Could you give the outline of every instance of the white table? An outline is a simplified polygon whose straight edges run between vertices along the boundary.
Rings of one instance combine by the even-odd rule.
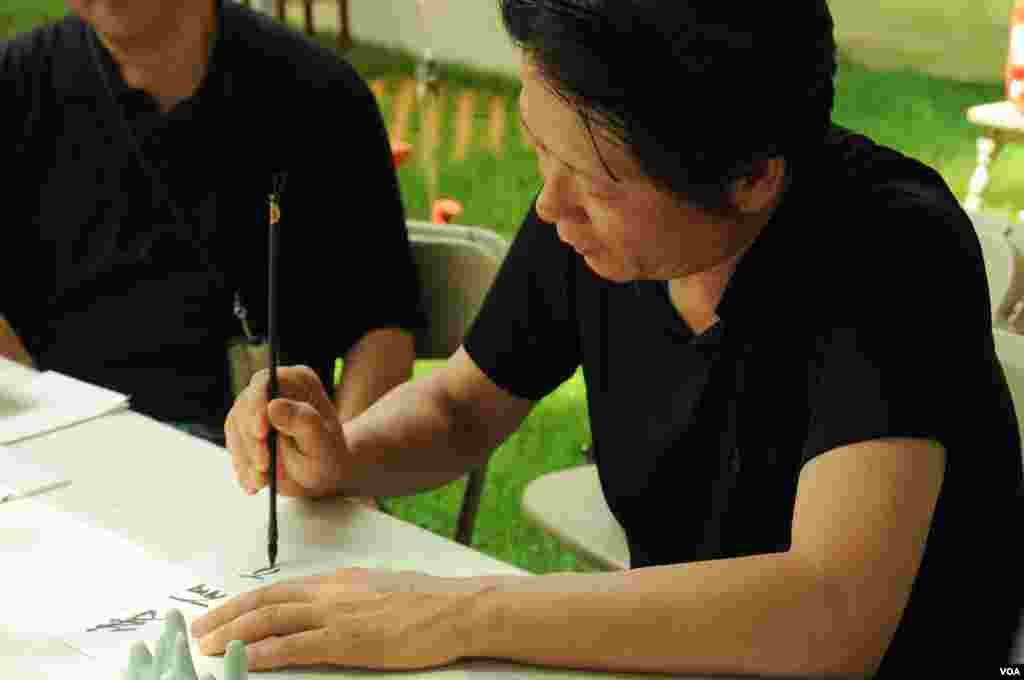
[[[228,456],[219,448],[133,412],[123,411],[15,444],[12,448],[29,452],[33,460],[60,467],[70,475],[71,485],[35,498],[0,505],[0,677],[4,680],[33,680],[51,677],[46,669],[82,664],[85,657],[54,636],[45,623],[60,615],[62,603],[95,596],[80,574],[96,564],[106,566],[103,554],[89,554],[90,537],[121,541],[144,551],[154,559],[181,566],[204,554],[254,553],[265,549],[267,500],[265,492],[249,498],[235,486]],[[370,558],[386,568],[415,569],[440,575],[521,574],[521,570],[410,524],[341,498],[321,501],[280,498],[279,502],[280,562],[327,549],[347,555],[358,565]],[[503,677],[514,678],[651,678],[656,676],[588,673],[476,661],[437,671],[399,674],[403,678]],[[0,358],[0,384],[31,377],[31,372]],[[52,529],[57,516],[82,525],[73,535]],[[400,677],[394,674],[338,672],[327,677]],[[287,670],[259,677],[289,677]],[[25,576],[26,566],[39,569]],[[10,576],[12,567],[21,578]]]

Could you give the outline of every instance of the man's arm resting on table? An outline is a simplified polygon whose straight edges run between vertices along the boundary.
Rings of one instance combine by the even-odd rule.
[[[916,576],[945,469],[945,451],[939,444],[924,440],[890,439],[858,443],[825,453],[803,467],[793,517],[791,548],[788,552],[647,568],[606,574],[555,574],[533,577],[480,577],[483,591],[473,609],[474,657],[507,659],[542,665],[618,671],[651,671],[668,673],[816,677],[868,677],[875,672],[894,634]],[[672,540],[671,519],[663,517],[665,540]]]
[[[386,393],[396,386],[405,382],[411,377],[415,355],[415,337],[410,331],[394,328],[383,328],[370,331],[355,343],[345,356],[342,377],[336,389],[336,403],[341,421],[346,422],[359,415]]]
[[[342,495],[388,497],[407,495],[439,487],[466,474],[470,469],[485,462],[493,450],[521,425],[534,403],[513,395],[493,383],[461,347],[444,365],[421,378],[397,386],[367,409],[363,414],[343,425],[350,455],[346,465],[346,481],[334,491]]]
[[[0,314],[0,356],[17,362],[31,368],[34,367],[34,360],[28,352],[23,343],[14,330],[4,317]]]

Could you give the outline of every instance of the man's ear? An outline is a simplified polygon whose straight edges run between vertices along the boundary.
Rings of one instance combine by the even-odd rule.
[[[763,212],[772,206],[785,186],[787,165],[785,159],[781,157],[775,157],[768,159],[762,159],[754,161],[749,172],[742,177],[734,181],[732,190],[734,207],[743,214],[751,215]]]

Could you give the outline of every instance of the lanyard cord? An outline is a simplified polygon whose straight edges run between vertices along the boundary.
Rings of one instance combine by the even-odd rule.
[[[177,227],[180,231],[179,237],[185,236],[189,232],[189,227],[178,204],[171,196],[158,171],[147,160],[136,135],[128,123],[121,103],[115,95],[103,63],[97,50],[96,43],[99,39],[94,30],[90,27],[87,38],[94,64],[100,76],[111,102],[117,110],[119,121],[132,146],[141,169],[162,201],[171,211]],[[213,265],[202,244],[196,238],[193,243],[203,265],[223,286],[226,279]],[[158,239],[165,233],[170,232],[167,226],[150,235],[138,253],[139,259],[145,259]],[[121,228],[120,224],[110,239],[116,253],[116,241]]]

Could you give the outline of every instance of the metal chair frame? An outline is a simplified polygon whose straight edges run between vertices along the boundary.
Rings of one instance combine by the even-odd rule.
[[[419,273],[424,305],[430,325],[417,339],[417,358],[447,359],[459,348],[487,293],[508,249],[508,241],[490,230],[462,225],[440,225],[410,219],[407,223],[410,244]],[[467,485],[456,527],[455,540],[466,546],[472,545],[472,537],[486,476],[486,464],[471,471],[467,477]]]

